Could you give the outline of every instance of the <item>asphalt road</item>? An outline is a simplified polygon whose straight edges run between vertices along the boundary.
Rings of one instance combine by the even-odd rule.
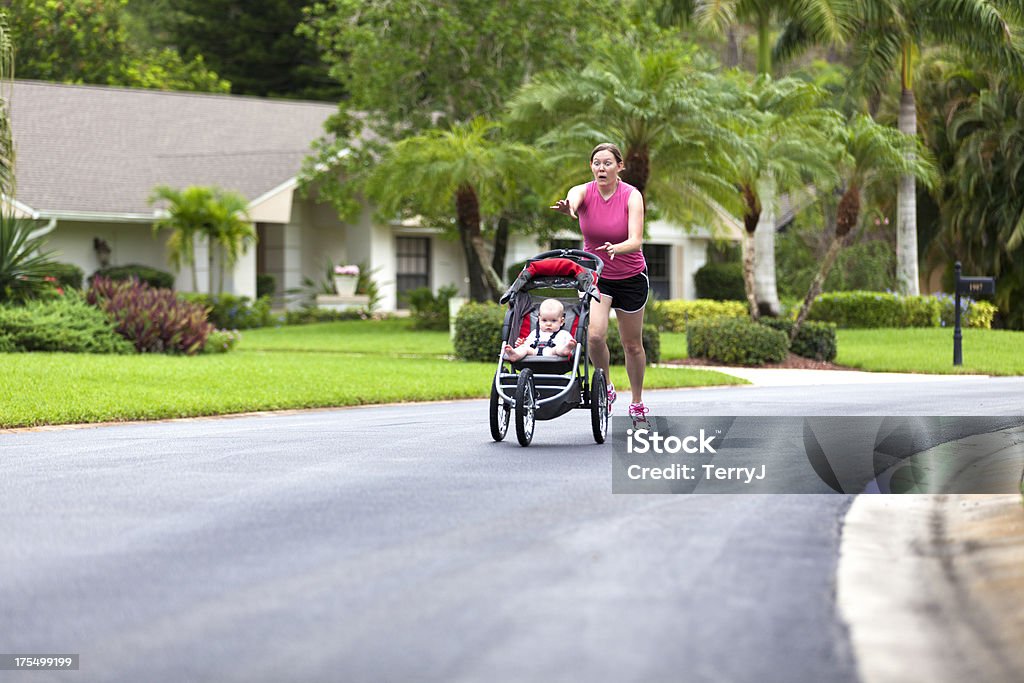
[[[593,445],[587,413],[580,411],[538,425],[533,447],[490,442],[485,400],[12,433],[0,433],[0,558],[0,653],[80,653],[81,672],[0,673],[0,679],[42,681],[480,681],[857,681],[847,632],[836,610],[834,591],[840,526],[850,495],[612,495],[610,448]],[[707,389],[649,393],[656,413],[687,415],[1014,415],[1021,414],[1024,380],[1015,378],[907,384]]]

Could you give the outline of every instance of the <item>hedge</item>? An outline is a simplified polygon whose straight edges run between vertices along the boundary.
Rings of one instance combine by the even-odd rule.
[[[248,297],[225,294],[214,295],[191,293],[178,293],[179,298],[208,309],[207,318],[217,329],[228,330],[237,330],[264,327],[273,324],[275,320],[270,311],[271,301],[269,297],[261,297],[254,302]]]
[[[73,264],[57,262],[49,265],[49,274],[56,278],[58,286],[67,289],[72,289],[81,290],[83,285],[84,271],[79,267]]]
[[[805,321],[801,326],[796,338],[788,345],[791,352],[802,357],[831,362],[835,359],[837,352],[836,326],[832,323]],[[773,329],[783,332],[788,341],[792,331],[793,321],[785,318],[761,318],[758,322]]]
[[[722,317],[710,319],[693,321],[687,327],[687,345],[689,358],[703,358],[731,365],[759,365],[782,362],[787,355],[788,337],[782,332],[746,319]]]
[[[655,302],[657,313],[664,326],[664,330],[670,332],[685,332],[687,321],[703,320],[721,317],[742,318],[747,318],[749,314],[747,302],[727,301],[719,301],[704,299],[696,300],[668,300]]]
[[[175,277],[170,273],[147,266],[135,264],[120,266],[112,266],[98,270],[90,276],[88,282],[89,286],[98,275],[116,281],[130,280],[132,276],[154,288],[173,289]]]
[[[708,263],[696,271],[694,279],[698,299],[706,299],[726,301],[730,300],[746,302],[746,296],[743,273],[743,267],[741,263]]]
[[[808,319],[835,323],[839,328],[874,328],[935,327],[945,324],[952,324],[953,304],[949,295],[929,296],[904,296],[888,292],[851,291],[825,293],[816,298],[809,313]],[[965,315],[967,322],[961,324],[974,327],[990,327],[996,308],[986,302],[969,302]]]
[[[460,308],[456,317],[454,345],[456,356],[462,360],[484,362],[496,362],[501,342],[501,330],[507,308],[497,304],[469,302]],[[657,328],[653,325],[645,325],[642,334],[648,364],[660,362],[660,338]],[[611,364],[624,364],[624,353],[618,331],[617,321],[610,320],[607,339]]]

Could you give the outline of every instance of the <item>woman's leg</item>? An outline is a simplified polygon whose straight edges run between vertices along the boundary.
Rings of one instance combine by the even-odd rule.
[[[646,364],[646,355],[642,339],[642,334],[644,310],[632,313],[617,311],[616,316],[625,356],[626,369],[630,382],[632,397],[632,403],[642,403],[643,384]]]
[[[592,301],[590,305],[588,331],[588,354],[593,365],[603,370],[607,379],[609,375],[609,366],[610,358],[606,339],[611,307],[611,298],[604,294],[599,302]]]

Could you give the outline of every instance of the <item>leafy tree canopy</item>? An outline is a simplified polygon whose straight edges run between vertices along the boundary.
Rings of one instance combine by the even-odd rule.
[[[0,5],[7,13],[17,64],[17,77],[59,82],[131,86],[164,89],[227,92],[230,84],[208,68],[200,56],[185,62],[176,51],[169,49],[143,48],[131,42],[127,27],[126,0],[0,0]]]
[[[302,10],[309,0],[262,0],[258,2],[245,2],[240,0],[141,0],[131,0],[130,5],[134,13],[162,45],[174,45],[186,59],[203,58],[218,74],[230,81],[232,94],[336,101],[344,96],[344,88],[331,77],[313,42],[296,34],[296,28],[303,18]]]

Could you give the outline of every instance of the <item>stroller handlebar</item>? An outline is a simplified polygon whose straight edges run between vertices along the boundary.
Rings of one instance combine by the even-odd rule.
[[[528,259],[527,263],[552,258],[566,258],[572,260],[582,266],[595,271],[599,277],[604,267],[603,261],[595,254],[578,249],[556,249],[540,253]]]

